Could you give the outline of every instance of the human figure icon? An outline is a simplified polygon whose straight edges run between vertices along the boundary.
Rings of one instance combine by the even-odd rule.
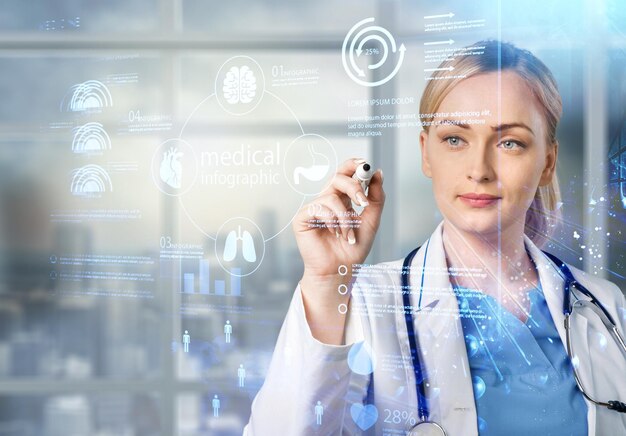
[[[224,326],[225,341],[226,343],[230,343],[231,342],[232,326],[229,320],[227,320],[225,325]]]
[[[244,369],[243,364],[240,364],[238,371],[239,387],[244,387],[246,372],[245,367]]]
[[[220,401],[218,397],[218,395],[214,395],[214,397],[212,401],[213,412],[213,416],[215,417],[219,417]]]
[[[189,351],[190,337],[187,330],[185,330],[185,332],[183,336],[183,348],[185,353],[188,353]]]
[[[324,408],[321,404],[321,401],[317,401],[315,408],[316,421],[317,425],[321,425],[322,423],[322,416],[324,412]]]

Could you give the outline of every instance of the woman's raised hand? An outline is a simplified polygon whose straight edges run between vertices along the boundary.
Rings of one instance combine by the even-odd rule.
[[[385,199],[383,188],[383,175],[381,170],[376,171],[369,184],[368,196],[366,197],[359,182],[352,178],[359,164],[366,162],[362,159],[350,159],[341,164],[330,186],[311,202],[305,205],[296,216],[292,224],[298,247],[304,263],[305,271],[301,282],[303,294],[306,291],[309,302],[312,298],[317,302],[330,307],[349,298],[338,296],[336,289],[337,285],[346,282],[346,277],[339,274],[339,267],[344,264],[349,274],[352,264],[363,263],[372,246],[374,238],[379,226]],[[366,205],[359,216],[352,207],[352,201],[357,205]]]

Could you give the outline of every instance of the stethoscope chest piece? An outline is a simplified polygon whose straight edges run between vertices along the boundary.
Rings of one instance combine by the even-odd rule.
[[[443,428],[438,424],[434,422],[430,421],[422,421],[416,425],[409,431],[408,436],[447,436],[447,435]]]

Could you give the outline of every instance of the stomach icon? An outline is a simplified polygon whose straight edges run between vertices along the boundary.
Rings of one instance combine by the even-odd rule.
[[[301,176],[308,180],[308,181],[315,182],[322,180],[327,174],[330,167],[328,158],[324,155],[315,151],[312,145],[308,145],[308,150],[314,161],[313,165],[306,167],[300,166],[296,167],[293,173],[294,181],[296,185],[300,184],[300,178]],[[315,161],[323,160],[325,164],[316,164]]]
[[[328,173],[329,165],[313,165],[309,167],[296,167],[293,175],[295,184],[300,184],[300,178],[301,176],[308,180],[312,182],[316,182],[322,180],[326,175]]]

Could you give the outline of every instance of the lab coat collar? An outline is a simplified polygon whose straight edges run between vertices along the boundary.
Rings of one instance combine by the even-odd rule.
[[[537,247],[527,235],[524,235],[526,249],[536,266],[542,290],[562,344],[566,344],[566,337],[564,323],[563,303],[564,299],[564,285],[565,280],[557,266]]]
[[[413,295],[413,306],[417,306],[421,294],[420,312],[427,313],[437,307],[437,311],[448,310],[458,318],[458,305],[449,278],[449,274],[442,237],[443,227],[443,221],[437,227],[427,242],[423,244],[413,260],[410,277]],[[532,241],[528,236],[524,235],[525,246],[532,260],[536,265],[542,289],[560,337],[565,344],[564,316],[562,308],[564,297],[564,279],[556,266],[551,261]],[[439,334],[444,327],[444,323],[429,324],[432,334]],[[423,289],[419,289],[424,271],[426,275],[423,282]],[[416,318],[420,316],[418,311]]]

